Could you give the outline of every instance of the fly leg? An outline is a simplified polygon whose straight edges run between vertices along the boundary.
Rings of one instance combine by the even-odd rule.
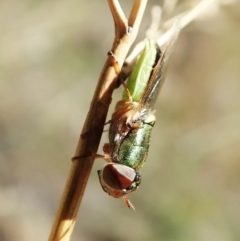
[[[84,157],[76,156],[72,157],[72,159],[70,160],[74,161],[78,160],[77,161],[90,158],[93,157],[95,158],[93,159],[97,159],[99,158],[103,159],[108,163],[112,162],[111,161],[111,156],[110,158],[109,154],[105,153],[104,155],[100,154],[94,154],[90,156]]]
[[[105,143],[103,149],[104,153],[103,155],[101,154],[97,154],[97,153],[87,157],[82,157],[76,156],[72,158],[72,161],[84,159],[92,157],[94,157],[94,159],[102,158],[103,159],[108,163],[111,163],[112,162],[111,157],[112,156],[110,156],[113,150],[113,148],[111,144],[109,143]]]
[[[109,64],[112,65],[118,77],[117,80],[116,87],[114,88],[118,88],[122,84],[124,88],[128,97],[128,99],[122,100],[117,103],[116,109],[117,109],[113,114],[111,119],[106,122],[103,126],[96,127],[91,130],[81,134],[82,139],[83,138],[91,131],[97,128],[100,128],[108,124],[112,124],[112,121],[117,120],[123,116],[124,114],[133,109],[136,108],[136,102],[133,102],[132,96],[125,82],[126,78],[127,79],[131,72],[131,68],[133,68],[129,65],[125,65],[121,70],[119,66],[118,62],[112,51],[108,51],[109,60]],[[129,116],[128,119],[130,118],[131,119]],[[125,121],[128,122],[130,121]]]
[[[128,77],[130,74],[131,70],[126,73],[126,69],[122,70],[120,68],[117,60],[113,53],[110,51],[108,52],[110,64],[113,66],[118,77],[116,88],[117,88],[121,85],[122,85],[126,93],[127,97],[127,99],[123,99],[117,102],[115,109],[115,111],[112,116],[111,120],[109,120],[106,124],[110,123],[111,124],[115,122],[119,122],[124,123],[126,124],[122,125],[123,129],[126,129],[126,132],[128,132],[129,128],[132,124],[134,112],[139,106],[139,103],[133,101],[132,95],[131,94],[125,82],[125,81]]]
[[[104,125],[92,128],[92,129],[81,134],[81,138],[85,138],[89,133],[90,132],[94,131],[95,130],[105,126],[106,125],[111,124],[112,120],[110,120],[105,123],[104,124]],[[103,130],[103,132],[107,132],[105,131]]]
[[[115,72],[118,76],[117,85],[116,83],[116,88],[117,88],[122,84],[127,94],[128,98],[131,103],[132,101],[133,103],[131,94],[130,92],[125,82],[125,81],[128,77],[130,73],[131,72],[129,70],[127,74],[123,69],[121,70],[119,66],[118,62],[115,57],[112,51],[109,51],[108,54],[111,58],[110,59],[111,63],[115,70]]]

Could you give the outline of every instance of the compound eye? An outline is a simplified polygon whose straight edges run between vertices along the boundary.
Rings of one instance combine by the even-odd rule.
[[[104,181],[110,188],[119,190],[126,189],[131,186],[135,179],[136,175],[136,174],[135,170],[127,166],[121,164],[109,163],[111,164],[107,164],[103,169],[102,176]]]

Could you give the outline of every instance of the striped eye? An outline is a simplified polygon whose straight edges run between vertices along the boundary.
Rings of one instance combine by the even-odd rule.
[[[99,177],[100,182],[104,191],[108,193],[108,194],[117,198],[121,197],[126,194],[131,192],[137,189],[140,184],[141,180],[140,174],[133,169],[127,166],[120,164],[112,163],[108,163],[102,170],[98,171]]]

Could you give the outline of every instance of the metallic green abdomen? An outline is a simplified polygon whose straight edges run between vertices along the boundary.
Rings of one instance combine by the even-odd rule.
[[[122,164],[130,167],[136,170],[140,169],[145,163],[148,153],[149,146],[152,128],[153,128],[154,122],[148,123],[144,123],[146,122],[139,121],[139,127],[137,128],[132,128],[127,135],[123,140],[119,148],[118,153],[118,161]]]

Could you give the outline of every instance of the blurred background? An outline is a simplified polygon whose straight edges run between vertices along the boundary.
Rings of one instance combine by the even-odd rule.
[[[197,19],[190,24],[181,32],[175,53],[172,59],[166,80],[156,105],[157,121],[153,132],[148,160],[141,172],[143,179],[140,189],[128,196],[138,212],[135,213],[127,209],[121,199],[113,199],[101,190],[96,171],[104,166],[104,160],[96,160],[79,213],[79,217],[71,241],[79,240],[120,241],[124,240],[179,241],[240,241],[240,73],[240,1],[226,0],[209,8]],[[57,1],[12,0],[0,2],[0,190],[0,241],[38,241],[47,240],[70,167],[81,129],[89,107],[99,74],[111,46],[114,34],[112,18],[106,1],[69,0]],[[149,1],[138,38],[142,39],[146,30],[150,23],[150,9],[155,4],[162,4],[162,1]],[[194,5],[194,1],[180,1],[173,15]],[[122,0],[120,2],[127,16],[134,1]],[[98,153],[102,153],[102,145],[108,140],[105,132]],[[122,87],[114,93],[115,100],[121,96]]]

